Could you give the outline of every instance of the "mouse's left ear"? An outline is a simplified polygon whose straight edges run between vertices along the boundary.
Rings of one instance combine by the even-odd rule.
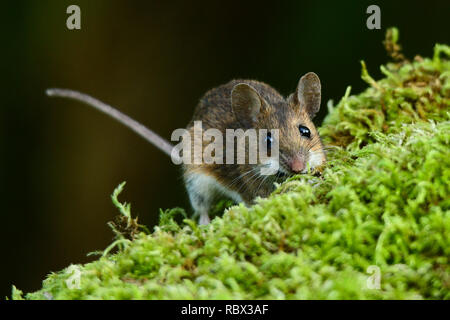
[[[251,86],[245,83],[238,83],[232,90],[231,97],[231,101],[232,109],[236,116],[238,120],[247,120],[252,122],[256,121],[262,110],[264,104],[260,96],[256,90]]]
[[[302,77],[299,81],[295,96],[296,99],[302,109],[305,108],[306,111],[311,119],[316,115],[320,108],[321,98],[321,85],[319,77],[313,72],[309,72]]]

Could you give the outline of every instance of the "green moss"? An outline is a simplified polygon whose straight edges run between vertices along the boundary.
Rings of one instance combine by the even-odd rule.
[[[119,203],[115,192],[113,199],[134,232],[129,238],[113,224],[117,240],[98,260],[78,266],[81,273],[79,289],[69,289],[66,282],[73,274],[73,267],[49,275],[40,291],[24,295],[28,299],[274,299],[450,299],[450,293],[450,110],[450,47],[436,44],[434,58],[417,58],[412,62],[403,60],[380,67],[386,78],[376,81],[370,77],[363,62],[362,78],[371,86],[360,95],[350,96],[350,88],[335,108],[329,103],[330,112],[319,131],[329,148],[329,161],[320,177],[306,176],[292,178],[284,183],[267,199],[260,199],[250,209],[242,205],[229,208],[221,217],[216,217],[209,226],[198,226],[193,220],[183,219],[184,209],[174,209],[161,213],[161,221],[151,234],[142,231],[137,223],[133,224],[128,206]],[[369,289],[370,266],[379,267],[381,278],[379,289]],[[22,298],[22,293],[14,288],[13,299]]]

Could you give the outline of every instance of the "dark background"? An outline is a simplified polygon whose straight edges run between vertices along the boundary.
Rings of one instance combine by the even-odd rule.
[[[379,65],[388,61],[382,43],[387,26],[399,26],[405,54],[411,58],[416,54],[431,56],[435,42],[448,43],[450,7],[446,1],[295,1],[279,3],[218,1],[105,1],[22,0],[2,2],[0,27],[2,39],[0,54],[1,77],[0,128],[0,204],[1,232],[0,297],[10,295],[12,284],[27,292],[38,289],[47,273],[61,269],[72,263],[83,263],[94,259],[86,256],[88,252],[104,249],[111,241],[112,233],[106,225],[117,213],[109,197],[115,187],[125,179],[128,183],[120,199],[132,203],[133,214],[138,215],[141,222],[151,227],[157,222],[159,208],[184,207],[190,210],[178,168],[161,152],[119,124],[102,114],[76,102],[47,98],[44,93],[47,87],[66,87],[83,91],[115,106],[168,139],[174,129],[184,127],[189,121],[195,105],[204,92],[233,78],[253,78],[269,83],[285,95],[293,91],[300,76],[309,71],[315,71],[321,78],[323,90],[322,111],[315,121],[319,125],[326,113],[326,103],[330,98],[337,102],[343,95],[347,85],[351,85],[355,94],[367,87],[360,78],[360,60],[364,58],[373,77],[380,78]],[[71,4],[79,4],[82,14],[82,31],[71,31],[66,28],[66,8]],[[368,30],[366,9],[371,3],[381,6],[382,30]]]

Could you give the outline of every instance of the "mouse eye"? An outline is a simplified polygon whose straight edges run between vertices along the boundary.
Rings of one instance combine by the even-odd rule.
[[[265,137],[265,141],[267,144],[267,149],[269,150],[271,149],[271,145],[273,141],[273,139],[271,135],[271,132],[268,132],[266,138]]]
[[[310,129],[302,125],[300,125],[299,128],[300,134],[305,137],[310,138],[311,134]]]

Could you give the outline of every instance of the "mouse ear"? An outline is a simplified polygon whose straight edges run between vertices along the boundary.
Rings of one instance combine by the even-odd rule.
[[[296,93],[296,97],[297,101],[302,109],[304,108],[309,115],[311,119],[316,115],[320,108],[321,98],[321,85],[319,77],[313,72],[309,72],[302,77],[299,82]]]
[[[263,103],[261,98],[257,91],[251,86],[247,84],[243,83],[238,83],[232,90],[231,97],[231,101],[232,109],[236,116],[238,120],[241,119],[250,120],[253,122],[255,122],[260,114]]]

